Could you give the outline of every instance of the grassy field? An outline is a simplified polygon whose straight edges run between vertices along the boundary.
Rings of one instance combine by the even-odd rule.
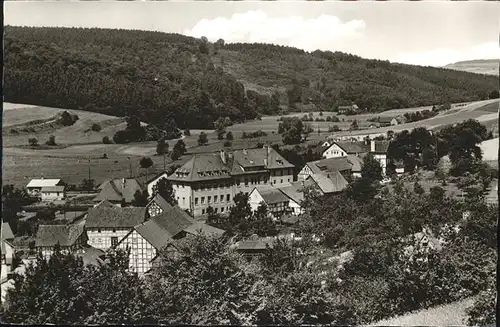
[[[464,300],[432,308],[427,309],[412,313],[384,320],[376,323],[372,326],[462,326],[466,325],[467,314],[465,310],[473,304],[473,298]]]
[[[80,118],[74,125],[34,134],[11,135],[10,133],[3,133],[3,160],[2,171],[4,184],[12,183],[19,187],[24,186],[30,179],[43,176],[47,178],[61,178],[72,184],[78,184],[87,177],[90,158],[91,177],[99,183],[110,178],[126,177],[130,175],[129,163],[132,162],[132,175],[145,179],[145,172],[140,169],[138,163],[142,155],[153,158],[154,165],[149,172],[149,177],[163,169],[163,157],[155,156],[156,142],[131,143],[126,145],[110,144],[101,144],[103,135],[113,136],[114,132],[125,127],[125,123],[122,118],[75,110],[68,111],[78,114]],[[258,143],[267,144],[281,144],[281,136],[277,133],[278,117],[263,117],[261,121],[253,121],[229,127],[235,137],[230,147],[224,147],[223,142],[219,141],[213,131],[205,130],[209,140],[207,146],[198,146],[197,141],[200,130],[191,131],[192,135],[184,138],[189,153],[214,152],[224,149],[231,150],[256,147]],[[437,126],[460,121],[469,118],[486,119],[486,124],[498,124],[495,109],[499,102],[485,101],[463,107],[449,115],[440,115],[429,120],[387,128],[371,129],[370,133],[379,132],[384,129],[401,130],[419,126]],[[52,117],[63,109],[17,104],[5,103],[3,130],[8,130],[9,126],[29,123],[34,120],[42,120]],[[26,147],[28,138],[36,136],[41,144],[51,135],[55,135],[56,141],[62,147],[45,150],[34,150]],[[331,135],[327,130],[328,126],[339,123],[320,123],[312,122],[315,131],[310,134],[307,144],[316,144]],[[242,132],[260,130],[267,132],[267,136],[249,139],[241,139]],[[490,161],[498,157],[493,145],[486,145],[485,158]],[[100,132],[88,131],[93,122],[99,122],[103,128]],[[344,117],[349,120],[361,118],[367,119],[368,115]],[[190,156],[185,156],[175,163],[180,164],[188,160]],[[367,131],[352,131],[352,135],[367,133]],[[170,140],[169,145],[171,150],[177,140]],[[171,160],[167,156],[166,165],[172,164]],[[426,108],[413,108],[408,110],[421,110]],[[317,133],[318,126],[322,129],[321,133]],[[323,117],[332,114],[324,112]],[[109,159],[102,159],[104,153]],[[350,122],[343,122],[347,127]],[[385,115],[391,115],[388,111]]]
[[[358,135],[384,133],[390,130],[397,131],[423,126],[430,128],[434,128],[448,124],[452,124],[469,119],[477,119],[481,122],[491,124],[498,119],[497,112],[498,112],[499,100],[488,100],[484,101],[474,102],[464,106],[449,110],[429,119],[395,126],[367,129],[370,124],[367,119],[378,117],[394,117],[407,112],[413,112],[430,109],[432,107],[423,107],[403,109],[396,109],[381,113],[356,115],[351,116],[337,115],[341,122],[308,122],[316,132],[318,129],[322,132],[328,133],[328,131],[329,126],[337,125],[343,131],[335,133],[329,133],[337,135]],[[260,120],[249,121],[242,124],[235,124],[227,129],[234,133],[251,132],[259,130],[269,133],[273,131],[277,132],[279,123],[278,118],[281,116],[265,116]],[[354,131],[348,131],[353,120],[357,120],[360,130]],[[301,117],[306,113],[295,113],[284,116],[287,117]],[[323,118],[336,115],[333,113],[327,112],[323,112]],[[320,117],[319,112],[314,112],[313,119]]]

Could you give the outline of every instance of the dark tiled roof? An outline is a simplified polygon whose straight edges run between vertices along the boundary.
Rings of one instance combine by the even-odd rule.
[[[352,169],[352,164],[348,161],[347,157],[337,157],[335,158],[324,159],[308,163],[308,164],[313,173],[327,172],[344,171]]]
[[[146,214],[146,207],[121,207],[115,206],[106,201],[101,203],[95,207],[89,209],[87,215],[85,224],[89,228],[120,228],[127,227],[132,228],[145,220]]]
[[[146,181],[146,184],[148,184],[154,181],[162,176],[163,175],[168,173],[166,171],[162,171],[160,172],[154,176],[150,178]]]
[[[179,207],[175,206],[155,217],[139,225],[135,226],[135,230],[153,246],[157,249],[161,249],[166,245],[170,243],[173,237],[194,223],[194,220],[183,210]]]
[[[197,181],[221,179],[230,178],[229,170],[230,171],[229,165],[223,163],[220,153],[205,153],[201,154],[196,154],[187,162],[168,177],[169,180],[182,181]]]
[[[65,187],[63,186],[44,186],[46,187],[42,187],[41,190],[43,192],[64,192]]]
[[[93,200],[99,202],[105,200],[119,202],[124,198],[127,203],[131,203],[134,199],[134,195],[138,190],[142,192],[142,187],[136,179],[112,179],[114,180],[107,181],[101,184],[99,188],[100,192]]]
[[[169,180],[180,181],[198,181],[224,179],[229,179],[232,175],[245,174],[245,168],[254,168],[262,167],[261,170],[283,168],[293,168],[294,166],[287,161],[272,148],[261,148],[257,149],[239,150],[232,153],[226,153],[224,152],[196,154],[187,162],[168,177]]]
[[[358,142],[346,141],[348,142],[341,141],[337,141],[333,143],[335,143],[347,153],[350,154],[354,154],[366,152],[369,152],[369,144],[365,146],[364,142]]]
[[[387,153],[388,148],[390,144],[390,142],[386,141],[375,141],[375,149],[374,153]]]
[[[61,225],[39,225],[36,237],[35,244],[36,247],[53,247],[58,243],[62,246],[70,246],[74,244],[77,240],[84,232],[84,225],[80,223],[81,224]]]
[[[168,210],[173,207],[161,196],[162,195],[156,194],[150,201],[147,206],[147,207],[151,206],[149,205],[154,202],[155,203],[163,210]]]
[[[283,202],[288,202],[289,200],[290,199],[277,188],[275,188],[269,185],[263,185],[261,186],[255,187],[255,190],[259,192],[263,199],[266,204],[273,204]]]
[[[256,167],[260,166],[264,167],[268,169],[285,168],[293,168],[294,166],[287,161],[277,152],[271,147],[266,147],[262,148],[243,150],[239,150],[234,152],[234,159],[237,163],[243,167]],[[267,165],[264,163],[267,158]]]
[[[379,117],[378,122],[385,124],[390,124],[392,120],[393,119],[397,117],[383,116],[381,117]]]

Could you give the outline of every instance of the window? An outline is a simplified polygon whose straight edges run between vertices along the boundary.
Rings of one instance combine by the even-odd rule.
[[[202,205],[205,204],[205,197],[201,197],[201,203]]]
[[[113,247],[117,245],[118,243],[118,237],[111,237],[111,246]]]
[[[275,181],[274,179],[273,184],[276,184],[276,180]]]
[[[195,205],[198,205],[198,197],[195,197]]]
[[[216,213],[218,213],[218,208],[215,208],[214,211]]]
[[[214,203],[218,203],[218,197],[216,194],[214,197]]]
[[[101,233],[101,229],[99,227],[98,232],[99,233]]]
[[[247,185],[248,187],[248,180],[246,177],[244,181],[246,187]]]
[[[116,233],[116,228],[113,228],[112,232],[115,233]]]
[[[205,209],[202,209],[202,215],[205,214]]]
[[[208,204],[212,203],[211,202],[211,196],[208,196],[207,199]]]
[[[230,200],[230,194],[227,194],[226,199],[228,203]]]
[[[288,178],[288,182],[290,182],[290,178]]]
[[[283,183],[283,179],[282,180],[281,178],[280,183]]]
[[[225,209],[224,207],[221,207],[221,213],[223,213]]]

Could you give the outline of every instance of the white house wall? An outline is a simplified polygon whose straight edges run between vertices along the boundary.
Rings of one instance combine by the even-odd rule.
[[[39,194],[41,197],[42,201],[49,201],[60,200],[64,199],[64,192],[43,192],[43,191]]]
[[[113,233],[113,229],[103,228],[99,229],[95,228],[86,228],[88,239],[88,244],[95,248],[100,249],[105,251],[112,247],[112,237],[116,237],[118,243],[129,233],[132,228],[115,228]]]
[[[125,250],[128,248],[130,249],[129,260],[129,269],[141,275],[150,270],[152,266],[151,260],[157,255],[157,250],[135,230],[122,240],[117,247],[117,248]]]
[[[249,202],[251,209],[253,212],[256,211],[259,206],[261,202],[264,202],[264,200],[259,192],[255,189],[255,190],[251,192],[249,198]]]
[[[147,186],[147,190],[150,197],[154,196],[153,195],[153,189],[156,185],[160,179],[165,178],[167,178],[168,175],[165,173],[163,174],[154,180],[150,182]]]
[[[340,147],[335,143],[323,152],[323,157],[327,159],[332,158],[347,156],[347,153]]]

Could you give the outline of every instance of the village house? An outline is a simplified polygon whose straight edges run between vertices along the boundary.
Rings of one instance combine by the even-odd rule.
[[[406,118],[402,115],[399,115],[399,116],[392,118],[389,124],[393,126],[403,124],[406,122]]]
[[[61,179],[47,179],[41,178],[39,179],[33,179],[26,185],[27,192],[30,196],[37,197],[44,201],[48,201],[61,200],[65,198],[65,188]]]
[[[305,185],[315,185],[322,195],[329,194],[333,194],[341,192],[346,189],[348,185],[347,181],[341,173],[337,171],[338,172],[331,172],[327,173],[323,172],[313,174],[307,177]]]
[[[289,206],[290,199],[284,194],[283,194],[281,190],[270,185],[262,185],[254,188],[249,196],[249,204],[252,210],[252,211],[256,211],[261,203],[264,203],[267,207],[268,212],[272,214],[273,217],[277,218],[287,213],[291,212],[291,208]]]
[[[41,252],[46,259],[52,255],[56,244],[60,245],[61,252],[68,253],[68,252],[77,254],[79,253],[83,253],[87,243],[87,236],[85,232],[85,228],[83,223],[77,223],[79,224],[61,225],[39,225],[36,236],[35,243],[35,248],[37,252]]]
[[[240,253],[250,261],[261,256],[265,253],[268,248],[273,248],[277,238],[273,237],[258,237],[257,235],[253,235],[247,239],[239,241],[232,246],[236,251]]]
[[[151,218],[156,216],[171,208],[172,206],[162,197],[158,194],[156,194],[149,202],[146,206],[148,218]]]
[[[349,160],[347,155],[340,157],[333,157],[329,158],[306,163],[305,165],[298,174],[298,180],[305,180],[311,175],[316,173],[325,172],[340,172],[344,177],[348,178],[351,174],[353,164]]]
[[[178,204],[182,209],[189,210],[195,217],[205,215],[208,207],[212,207],[215,213],[226,213],[232,205],[234,196],[241,192],[247,195],[258,185],[271,185],[277,187],[293,182],[293,165],[288,162],[271,147],[255,149],[240,150],[229,153],[223,151],[216,153],[197,154],[181,167],[168,177],[172,184]]]
[[[364,140],[366,141],[353,141],[349,142],[339,141],[335,141],[324,151],[323,156],[325,158],[346,157],[349,155],[353,156],[362,157],[368,153],[372,153],[375,159],[378,160],[382,168],[383,174],[385,174],[387,165],[387,152],[389,145],[389,141]]]
[[[167,178],[168,176],[167,172],[163,171],[161,172],[149,180],[147,182],[147,190],[150,197],[152,197],[154,196],[155,188],[158,182],[163,178]]]
[[[121,206],[122,204],[129,205],[134,201],[134,194],[138,191],[142,192],[143,188],[139,182],[135,179],[118,178],[104,182],[98,188],[99,192],[93,201],[99,203],[102,201],[106,200],[110,202]]]
[[[288,205],[290,209],[289,212],[290,214],[295,216],[299,215],[303,213],[302,202],[304,199],[303,187],[302,182],[296,182],[289,185],[290,186],[285,186],[278,188],[284,195],[288,197],[289,201]]]
[[[1,270],[2,280],[8,276],[6,275],[12,271],[12,266],[13,260],[15,256],[15,249],[13,245],[14,235],[10,226],[9,223],[2,223],[1,236]]]
[[[350,164],[351,162],[352,167],[351,168],[351,173],[352,177],[356,178],[360,178],[363,165],[363,156],[347,155],[347,159]]]
[[[195,221],[182,209],[178,206],[174,206],[154,217],[134,227],[114,248],[123,250],[130,249],[129,265],[129,269],[141,275],[148,272],[153,267],[154,263],[158,256],[160,251],[167,250],[170,246],[175,247],[175,241],[185,238],[190,235],[215,235],[219,236],[223,234],[223,230]]]
[[[146,217],[146,207],[119,207],[107,201],[103,201],[96,206],[89,209],[85,217],[85,227],[89,245],[97,249],[106,250],[114,246],[124,237],[137,225],[145,221]]]

